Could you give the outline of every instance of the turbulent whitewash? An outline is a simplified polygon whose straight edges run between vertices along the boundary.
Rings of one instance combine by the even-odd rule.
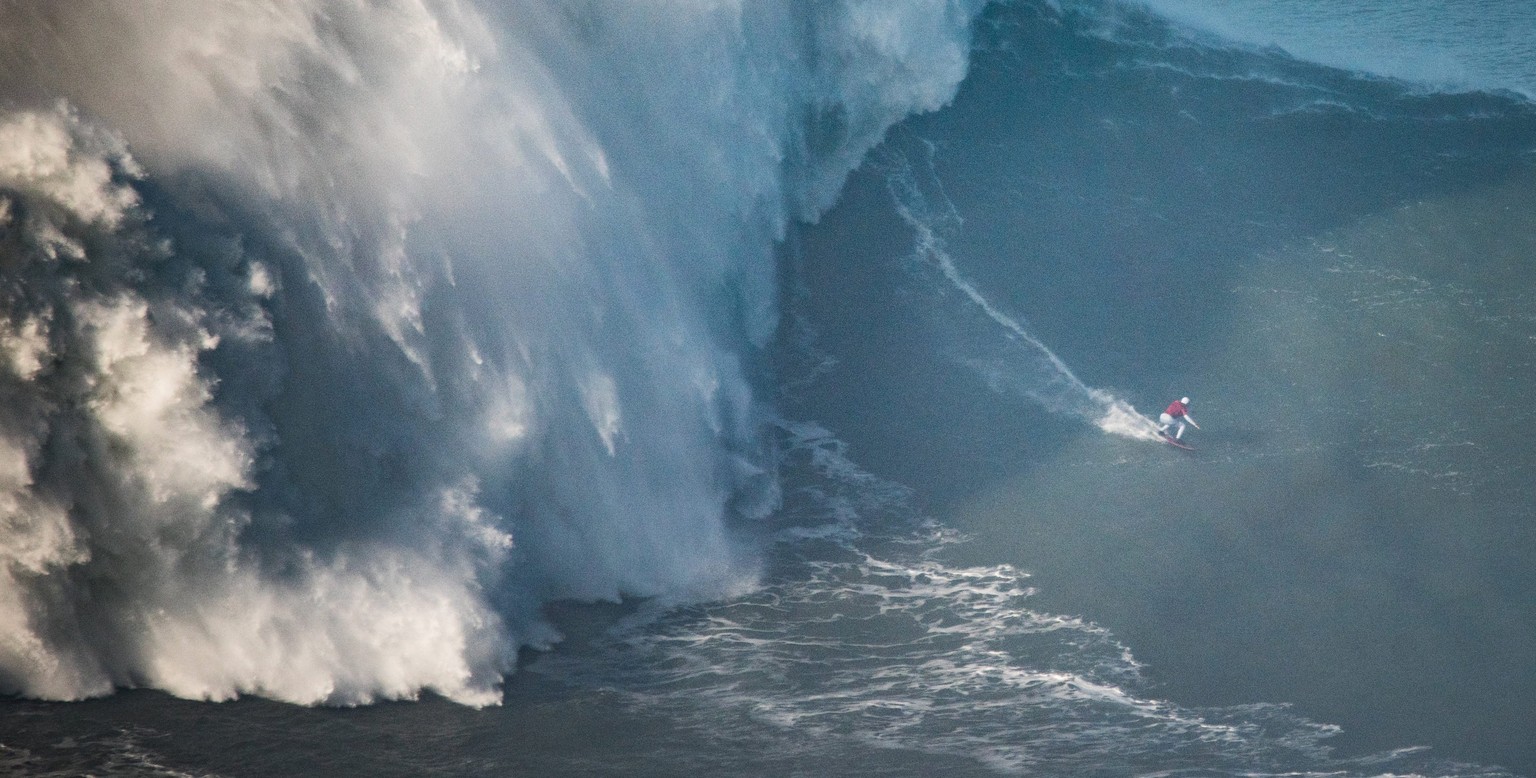
[[[713,597],[751,584],[756,564],[732,548],[729,514],[758,515],[777,499],[748,364],[775,328],[772,247],[792,218],[813,216],[832,201],[845,175],[896,119],[945,104],[966,72],[973,3],[694,4],[343,2],[14,4],[0,10],[0,367],[0,691],[69,700],[139,685],[210,700],[251,693],[302,703],[356,703],[432,691],[472,705],[492,704],[517,648],[556,639],[537,611],[549,598]]]

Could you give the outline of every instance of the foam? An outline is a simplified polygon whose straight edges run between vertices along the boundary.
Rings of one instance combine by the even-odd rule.
[[[1063,774],[1110,771],[1127,774],[1176,774],[1183,770],[1257,774],[1255,765],[1274,766],[1277,775],[1410,775],[1423,757],[1405,750],[1352,760],[1334,758],[1325,743],[1339,728],[1302,719],[1280,704],[1191,709],[1149,695],[1143,667],[1110,632],[1086,619],[1039,610],[1028,574],[1008,564],[965,565],[950,560],[968,538],[922,520],[909,501],[890,497],[902,491],[843,458],[838,440],[815,425],[786,425],[788,457],[806,498],[793,526],[780,533],[784,570],[755,592],[727,601],[634,616],[600,639],[603,650],[578,659],[554,654],[532,668],[580,688],[600,688],[640,714],[659,716],[704,738],[680,751],[659,740],[631,766],[697,761],[720,766],[786,762],[786,772],[829,763],[852,750],[871,749],[868,773],[891,772],[877,752],[905,765],[912,753],[950,756],[1002,774]]]

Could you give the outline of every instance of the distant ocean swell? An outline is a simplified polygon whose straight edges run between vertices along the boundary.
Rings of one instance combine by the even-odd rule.
[[[301,703],[353,704],[432,691],[472,705],[494,704],[516,648],[557,639],[536,613],[549,598],[710,597],[752,585],[755,564],[734,551],[727,513],[759,515],[779,498],[748,372],[775,327],[772,246],[791,219],[815,217],[890,123],[945,104],[966,72],[975,2],[717,3],[703,9],[678,4],[338,2],[261,5],[183,3],[7,6],[0,16],[0,568],[0,692],[70,700],[137,685],[210,700],[250,693]]]

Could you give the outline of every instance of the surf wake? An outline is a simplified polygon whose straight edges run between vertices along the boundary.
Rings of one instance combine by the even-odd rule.
[[[1059,356],[1028,330],[1023,322],[995,305],[961,272],[947,246],[946,233],[959,228],[962,220],[932,169],[933,144],[919,140],[926,161],[920,173],[906,154],[887,147],[882,160],[888,188],[898,214],[916,235],[908,267],[929,296],[925,313],[934,319],[941,333],[947,331],[946,344],[954,358],[976,371],[996,393],[1026,397],[1052,413],[1082,419],[1107,433],[1138,440],[1158,441],[1157,425],[1127,401],[1106,390],[1086,385]]]

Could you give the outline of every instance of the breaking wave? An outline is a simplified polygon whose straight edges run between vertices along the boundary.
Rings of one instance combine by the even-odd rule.
[[[760,516],[779,499],[749,375],[776,322],[772,245],[793,218],[812,218],[831,203],[847,173],[895,120],[945,104],[966,72],[973,2],[714,3],[702,8],[667,4],[329,1],[271,4],[15,4],[0,11],[0,602],[0,692],[69,700],[139,685],[210,700],[252,693],[300,703],[354,704],[432,691],[471,705],[493,704],[518,647],[557,640],[537,611],[549,599],[714,596],[752,584],[755,563],[731,539],[728,516]]]

